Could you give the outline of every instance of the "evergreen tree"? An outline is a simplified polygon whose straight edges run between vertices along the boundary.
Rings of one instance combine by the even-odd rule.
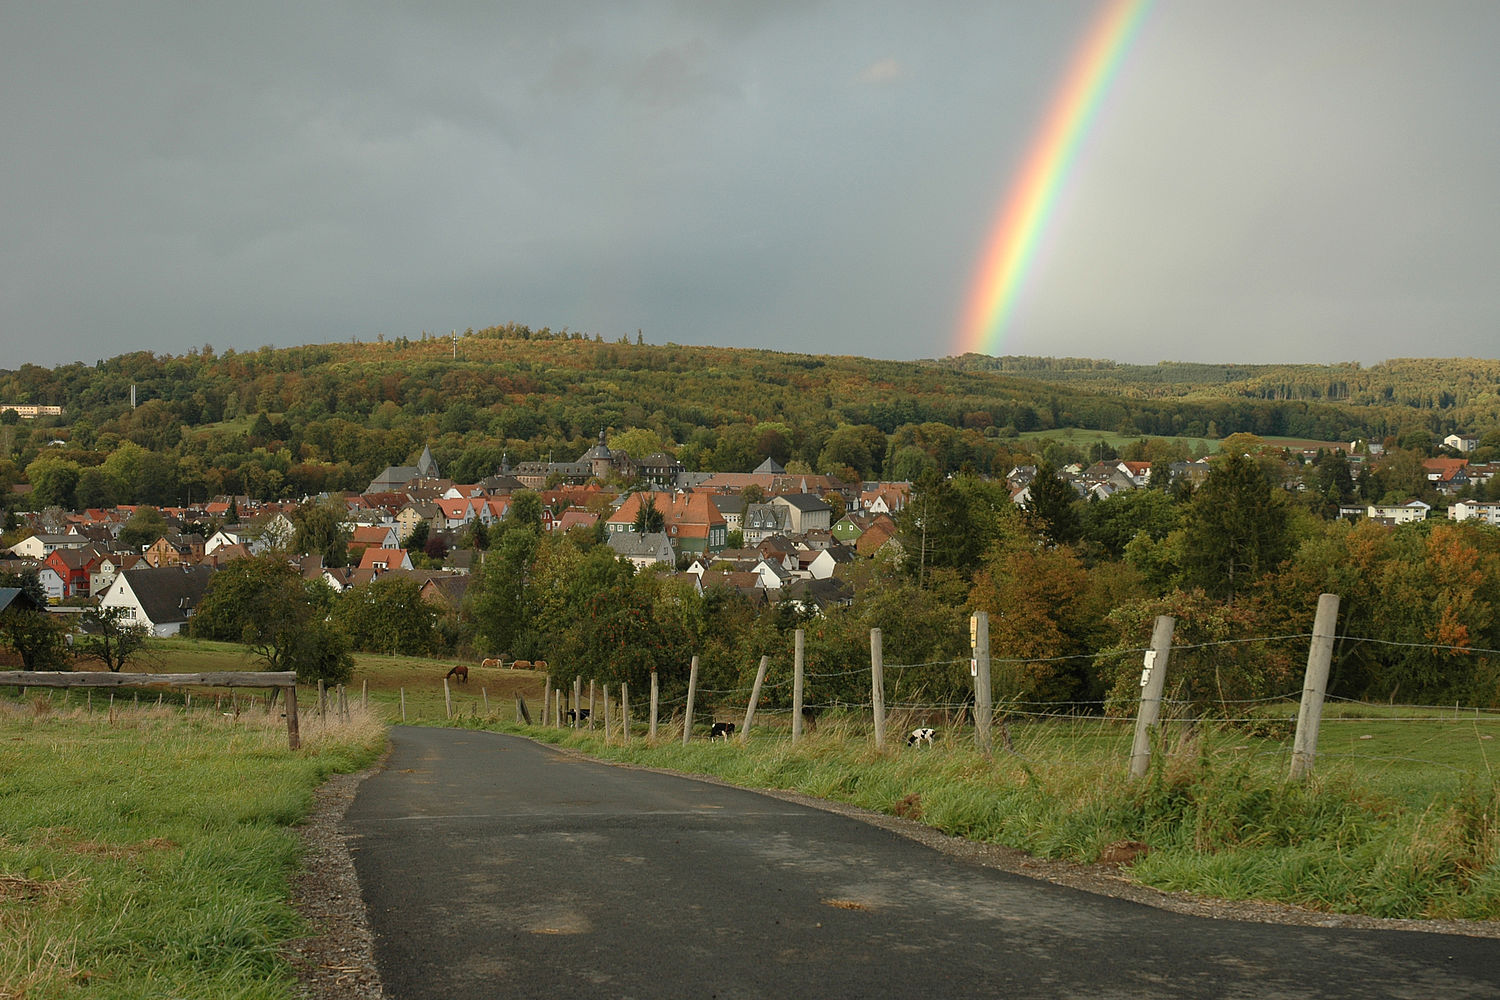
[[[1077,508],[1079,497],[1072,485],[1060,477],[1051,463],[1044,459],[1037,464],[1037,472],[1030,485],[1030,497],[1023,507],[1033,520],[1038,530],[1054,544],[1071,544],[1082,536],[1082,524]]]
[[[1254,460],[1236,451],[1216,459],[1205,482],[1195,493],[1187,511],[1184,524],[1183,569],[1186,583],[1202,588],[1209,595],[1231,601],[1264,573],[1273,570],[1292,548],[1286,495],[1274,486]]]
[[[657,508],[654,494],[648,494],[638,506],[632,529],[638,534],[659,533],[664,530],[664,515]]]

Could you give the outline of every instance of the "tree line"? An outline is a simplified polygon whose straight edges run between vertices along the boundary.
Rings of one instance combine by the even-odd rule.
[[[1423,372],[1424,386],[1449,375],[1457,405],[1444,408],[1445,397],[1402,390],[1382,398],[1372,387],[1366,404],[1257,397],[1245,390],[1246,380],[1172,382],[1169,395],[1153,396],[1115,366],[990,371],[975,363],[898,362],[603,340],[512,326],[462,334],[455,343],[446,337],[216,353],[210,345],[178,357],[139,352],[82,364],[0,371],[0,402],[43,402],[65,406],[65,415],[23,422],[13,413],[0,414],[0,487],[29,483],[39,506],[83,507],[135,502],[177,506],[224,493],[274,500],[364,487],[383,467],[407,463],[426,444],[453,479],[473,482],[508,462],[576,458],[605,427],[633,454],[668,449],[691,471],[745,471],[769,456],[792,470],[839,474],[854,479],[915,479],[927,470],[1002,475],[1031,451],[1021,435],[1067,427],[1096,428],[1132,438],[1220,438],[1237,432],[1332,441],[1387,440],[1429,452],[1454,427],[1485,437],[1485,457],[1500,453],[1500,415],[1464,425],[1465,405],[1485,406],[1477,377],[1434,362]],[[1058,382],[1078,370],[1110,380]]]

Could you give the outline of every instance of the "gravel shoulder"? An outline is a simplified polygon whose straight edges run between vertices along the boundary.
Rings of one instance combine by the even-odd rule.
[[[308,1000],[388,1000],[374,958],[374,942],[342,822],[362,780],[383,768],[384,761],[365,771],[332,776],[318,791],[314,810],[298,829],[304,846],[303,867],[292,882],[292,901],[313,932],[288,944],[286,951]],[[1083,865],[1037,858],[1019,850],[947,836],[915,821],[786,791],[762,790],[764,794],[862,821],[970,862],[1104,896],[1126,900],[1174,912],[1216,919],[1309,926],[1414,931],[1500,939],[1500,921],[1400,920],[1324,913],[1280,904],[1215,899],[1152,889],[1133,882],[1120,866],[1100,864]],[[713,784],[728,784],[707,776],[689,776]]]

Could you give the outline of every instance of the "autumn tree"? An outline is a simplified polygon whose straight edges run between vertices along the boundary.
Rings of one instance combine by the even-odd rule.
[[[1090,573],[1071,546],[1012,545],[997,547],[976,576],[969,600],[971,608],[987,611],[996,697],[1032,701],[1069,702],[1096,699],[1101,692],[1092,675],[1090,657],[1101,641],[1101,619],[1114,605],[1143,596],[1139,582],[1113,564]]]

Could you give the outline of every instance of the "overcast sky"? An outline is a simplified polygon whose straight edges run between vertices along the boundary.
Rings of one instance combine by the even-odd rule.
[[[521,323],[632,338],[895,358],[954,354],[961,312],[994,219],[1100,3],[1063,0],[868,2],[417,2],[87,3],[0,3],[0,368],[93,360],[135,350],[246,349]],[[1221,362],[1375,362],[1408,355],[1500,357],[1500,2],[1159,0],[1148,12],[1084,140],[998,353]]]

